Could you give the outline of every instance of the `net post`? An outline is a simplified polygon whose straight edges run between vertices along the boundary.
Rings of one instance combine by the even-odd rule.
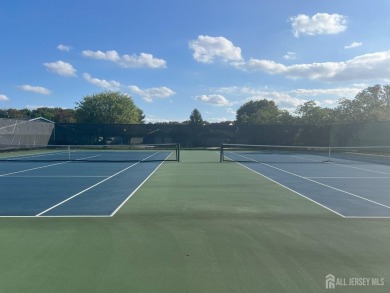
[[[180,162],[180,144],[179,142],[176,146],[176,154],[177,162]]]
[[[331,162],[331,147],[328,147],[328,162]]]
[[[68,154],[68,159],[70,162],[71,158],[71,152],[70,145],[67,146]]]
[[[223,142],[220,147],[220,162],[223,162],[224,157],[223,150]]]

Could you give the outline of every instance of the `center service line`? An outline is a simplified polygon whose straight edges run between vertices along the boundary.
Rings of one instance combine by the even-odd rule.
[[[42,215],[55,208],[74,198],[83,193],[97,186],[110,179],[139,164],[141,162],[138,162],[131,165],[120,171],[105,179],[85,189],[63,201],[51,207],[36,215],[36,217],[42,216]],[[151,157],[155,155],[156,154],[153,154],[142,160],[146,160]]]
[[[266,163],[260,162],[262,164],[269,167],[280,171],[309,181],[320,185],[352,196],[372,203],[386,208],[390,209],[390,206],[374,201],[347,191],[316,181],[307,177],[302,176],[277,167],[271,165]],[[258,162],[247,157],[237,154],[237,155],[250,160],[256,162]]]
[[[105,179],[89,187],[70,197],[51,207],[36,215],[37,217],[41,216],[51,210],[61,205],[70,200],[87,191],[97,186],[110,179],[127,170],[133,167],[138,164],[140,163],[138,162],[134,164],[129,166],[122,170]]]

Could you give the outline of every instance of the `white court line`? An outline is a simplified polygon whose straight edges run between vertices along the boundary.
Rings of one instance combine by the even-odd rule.
[[[270,178],[259,172],[254,170],[247,166],[243,165],[243,164],[238,162],[238,164],[247,169],[267,179],[288,190],[293,192],[294,193],[320,206],[336,214],[341,217],[345,218],[345,216],[324,205],[323,205],[312,199],[290,188]]]
[[[306,157],[303,157],[295,155],[290,155],[291,157],[295,157],[303,160],[307,160],[316,162],[321,163],[319,162],[324,162],[324,160],[311,159]]]
[[[373,170],[368,169],[359,167],[351,166],[339,163],[330,162],[330,163],[335,165],[344,167],[349,168],[360,170],[366,171],[374,173],[389,175],[390,175],[390,172],[385,172]]]
[[[49,215],[21,216],[0,216],[0,218],[33,218],[38,219],[38,218],[42,219],[47,218],[110,218],[114,216],[119,210],[132,196],[147,180],[151,177],[164,162],[164,160],[139,186],[135,189],[119,207],[110,215]],[[159,153],[158,151],[150,156],[144,159],[145,160]],[[166,157],[167,159],[172,153],[172,152]],[[68,162],[61,162],[64,163],[69,163],[70,161]],[[133,164],[136,165],[140,162]],[[81,177],[79,176],[74,176],[77,177]],[[101,176],[104,177],[108,177],[106,176]],[[89,176],[84,176],[87,177]],[[94,176],[97,177],[99,176]]]
[[[349,152],[344,152],[346,153],[355,154],[353,155],[368,156],[381,157],[390,158],[390,156],[386,155],[376,154],[365,153]]]
[[[52,164],[47,165],[33,168],[23,170],[9,173],[4,174],[0,174],[0,177],[3,177],[15,174],[31,171],[44,168],[50,167],[62,164],[68,163],[71,161],[65,161],[67,162],[63,162]]]
[[[36,175],[38,176],[31,175],[33,176],[11,176],[9,177],[16,178],[106,178],[109,176],[97,176],[79,175],[56,175],[40,176]]]
[[[237,162],[238,164],[247,169],[269,180],[286,189],[308,200],[315,204],[320,206],[334,213],[343,218],[345,218],[345,216],[338,212],[306,196],[282,184],[259,172],[254,170],[247,166],[241,163]],[[250,160],[257,163],[260,163],[251,159]],[[233,153],[237,155],[239,154]]]
[[[47,157],[60,154],[69,154],[66,152],[63,151],[59,152],[51,152],[39,154],[31,155],[23,155],[16,157],[14,157],[4,158],[8,161],[20,161],[24,160],[28,158],[44,157],[48,156]]]
[[[113,217],[124,205],[137,191],[141,188],[144,184],[159,168],[164,162],[165,161],[161,162],[149,176],[135,189],[133,191],[113,212],[110,216]],[[173,153],[171,153],[165,158],[167,158]]]
[[[133,167],[138,164],[139,164],[139,162],[129,166],[107,178],[91,186],[68,198],[49,208],[36,215],[37,216],[41,216],[47,212],[59,206],[85,192],[101,184],[110,179],[127,170]]]
[[[390,177],[390,176],[385,177],[381,176],[383,177],[374,176],[376,177],[357,177],[359,176],[354,177],[350,176],[346,177],[339,176],[335,177],[329,176],[308,176],[305,178],[316,179],[389,179]]]
[[[35,170],[41,169],[54,166],[64,164],[72,162],[70,161],[66,161],[62,162],[46,165],[38,167],[22,170],[9,173],[4,174],[0,174],[0,177],[3,177],[15,174],[22,173]],[[79,160],[83,160],[91,158],[97,156],[90,156],[88,157],[87,157],[79,159]]]
[[[381,174],[390,175],[390,172],[385,172],[368,169],[360,167],[352,166],[340,163],[336,163],[331,161],[326,161],[326,163],[329,163],[347,168],[349,168],[366,171],[369,172]],[[325,162],[322,160],[311,159],[309,158],[295,155],[291,155],[291,157],[295,157],[304,160],[312,161],[316,162],[323,163]],[[233,153],[237,155],[253,161],[258,162],[258,161],[251,159],[233,152]],[[383,156],[381,155],[371,155],[374,156]],[[351,160],[347,160],[345,161],[349,161]]]
[[[139,164],[141,162],[137,162],[112,175],[101,181],[91,186],[68,198],[49,208],[36,215],[36,217],[39,217],[51,210],[67,202],[76,197],[93,188],[116,176],[133,167]],[[150,158],[158,153],[159,152],[155,153],[142,160],[143,161],[144,161]],[[148,179],[150,177],[149,175]]]
[[[390,206],[385,205],[380,203],[366,198],[352,193],[346,191],[341,189],[337,188],[331,186],[311,179],[285,170],[268,164],[266,163],[259,162],[244,156],[237,154],[235,154],[249,160],[251,160],[254,162],[260,163],[264,165],[282,172],[292,175],[305,180],[309,181],[328,188],[344,193],[349,195],[372,203],[386,208],[390,209]]]
[[[385,172],[368,169],[360,167],[346,165],[346,164],[331,162],[333,161],[329,161],[326,163],[329,163],[340,166],[348,168],[350,168],[364,171],[381,174],[390,175],[390,172]],[[309,158],[299,156],[295,156],[295,155],[291,157],[295,157],[300,159],[313,161],[318,162],[323,162],[325,161],[311,159]],[[310,178],[316,178],[314,177],[307,177]],[[237,153],[236,155],[238,155]]]
[[[2,215],[4,216],[0,216],[0,218],[32,218],[36,219],[53,218],[93,218],[108,218],[111,216],[107,215],[81,215],[83,216],[75,215],[64,215],[54,216],[56,215],[48,216],[42,216],[38,217],[34,215],[35,216],[20,216],[6,215]]]
[[[390,216],[345,216],[345,218],[352,219],[372,219],[376,220],[381,219],[390,219]]]

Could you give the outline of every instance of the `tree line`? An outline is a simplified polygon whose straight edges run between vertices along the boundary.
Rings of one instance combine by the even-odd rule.
[[[264,99],[245,103],[236,111],[236,121],[226,121],[221,123],[231,123],[251,125],[285,125],[289,124],[310,125],[324,125],[347,124],[361,122],[390,120],[390,85],[376,85],[367,88],[358,93],[354,99],[343,98],[339,100],[337,106],[333,108],[321,107],[313,99],[297,107],[294,113],[281,109],[271,100]],[[126,93],[108,91],[92,95],[86,96],[72,109],[53,108],[43,107],[32,110],[26,109],[14,109],[0,110],[0,118],[27,119],[42,117],[58,123],[66,123],[137,124],[145,124],[145,116],[142,110],[136,106],[132,98]],[[171,121],[169,124],[188,124],[203,125],[209,122],[204,121],[199,110],[193,109],[188,121],[180,122]]]
[[[120,92],[107,91],[101,93],[85,96],[81,101],[76,103],[76,107],[73,109],[42,107],[32,110],[28,109],[14,109],[0,110],[0,118],[23,119],[28,119],[42,117],[57,123],[75,123],[108,124],[140,124],[144,123],[145,116],[142,110],[136,106],[132,98],[128,95]]]
[[[264,125],[269,124],[277,125],[284,124],[321,125],[349,124],[358,122],[379,121],[383,121],[390,120],[390,85],[376,85],[367,88],[358,93],[354,99],[350,99],[344,98],[340,100],[335,108],[320,107],[315,101],[311,100],[306,102],[302,105],[298,106],[293,115],[287,111],[278,108],[274,101],[265,100],[255,101],[250,101],[241,106],[237,111],[236,120],[238,124]]]

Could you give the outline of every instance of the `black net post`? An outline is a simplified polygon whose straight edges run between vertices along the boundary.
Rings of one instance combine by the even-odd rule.
[[[221,144],[220,149],[220,162],[223,162],[224,158],[223,147],[225,145]]]
[[[180,162],[180,143],[178,143],[176,147],[176,156],[177,162]]]

